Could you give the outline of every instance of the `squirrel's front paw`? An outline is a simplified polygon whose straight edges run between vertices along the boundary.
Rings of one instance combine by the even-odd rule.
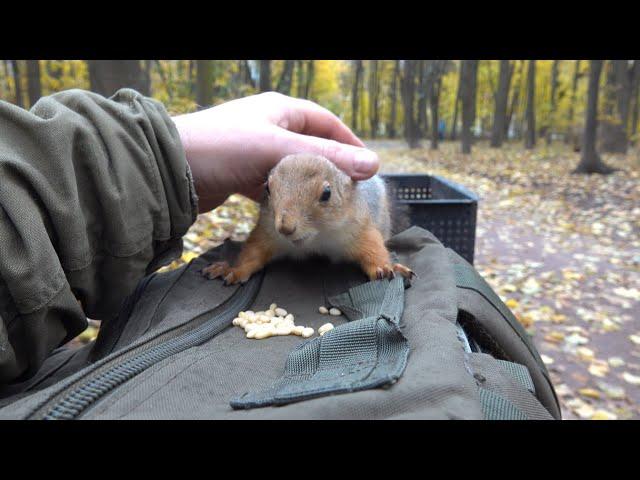
[[[251,274],[244,271],[240,268],[233,268],[226,262],[215,262],[201,270],[203,275],[210,279],[214,279],[220,277],[224,279],[224,285],[231,285],[239,283],[245,283],[250,278]]]
[[[214,279],[218,277],[225,277],[229,273],[230,267],[228,263],[224,261],[220,262],[215,262],[204,268],[201,271],[202,274],[209,279]]]
[[[375,267],[372,268],[368,273],[369,278],[373,281],[386,278],[391,279],[395,278],[395,273],[399,274],[403,277],[409,280],[416,275],[411,269],[401,264],[397,263],[395,264],[387,264]]]
[[[393,270],[398,273],[403,277],[406,279],[410,280],[414,277],[418,277],[417,276],[411,269],[401,264],[397,263],[393,265]]]

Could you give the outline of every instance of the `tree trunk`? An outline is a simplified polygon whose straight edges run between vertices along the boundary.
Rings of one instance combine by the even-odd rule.
[[[514,83],[514,90],[512,94],[510,105],[505,124],[505,129],[504,133],[506,138],[508,138],[508,133],[512,123],[513,116],[516,111],[516,107],[518,104],[521,93],[521,88],[523,75],[522,75],[524,67],[524,60],[518,62],[518,75],[519,83]],[[514,79],[515,77],[515,65],[514,67]]]
[[[38,60],[27,60],[28,97],[29,97],[29,107],[32,107],[42,95],[41,85],[40,70],[40,65]]]
[[[631,64],[626,60],[612,60],[607,63],[607,76],[605,102],[605,116],[600,131],[602,142],[601,147],[603,151],[615,153],[626,153],[628,146],[628,135],[629,117],[632,94],[637,77],[640,73],[640,61],[635,61]]]
[[[527,80],[527,96],[526,119],[526,127],[527,127],[525,139],[525,149],[532,149],[535,147],[536,139],[535,108],[535,74],[536,60],[530,60],[529,64]]]
[[[391,105],[390,118],[387,129],[389,138],[395,138],[397,133],[396,132],[397,106],[397,83],[399,75],[400,61],[396,59],[394,65],[394,70],[391,84],[389,96]]]
[[[139,92],[144,95],[149,95],[148,89],[140,60],[89,60],[88,62],[91,90],[104,96],[111,96],[118,90],[122,88],[131,88]]]
[[[309,60],[307,64],[306,75],[306,79],[304,95],[304,99],[312,99],[312,89],[315,76],[315,64],[314,60]]]
[[[290,95],[291,92],[293,73],[295,62],[294,60],[285,60],[284,62],[283,71],[278,82],[276,89],[277,91],[286,95]]]
[[[196,60],[196,102],[199,109],[208,108],[213,102],[213,64],[211,60]]]
[[[361,82],[363,71],[363,65],[362,60],[355,60],[353,64],[354,72],[354,77],[352,88],[351,106],[352,108],[352,128],[354,132],[359,132],[359,121],[358,123],[359,116],[358,114],[359,110],[360,100],[359,96],[360,88],[359,86]]]
[[[379,87],[378,64],[378,60],[370,60],[369,63],[370,67],[369,84],[369,105],[370,127],[371,138],[375,139],[377,135],[379,126]]]
[[[477,78],[478,66],[479,60],[463,60],[461,75],[462,90],[461,94],[462,106],[462,131],[461,135],[462,143],[462,153],[467,154],[471,153],[472,140],[473,134],[471,130],[475,119],[476,109]]]
[[[21,82],[19,65],[17,60],[10,60],[11,65],[14,79],[15,103],[18,106],[24,108],[24,102]]]
[[[431,120],[431,149],[438,150],[439,134],[439,104],[442,79],[442,75],[444,68],[444,61],[440,60],[435,60],[433,67],[434,69],[431,84],[430,100]]]
[[[167,61],[167,67],[168,75],[160,60],[155,60],[154,62],[161,80],[166,89],[169,101],[173,100],[175,87],[174,86],[172,71],[171,61]],[[182,68],[180,66],[180,62],[179,60],[177,65],[178,69],[178,75],[180,76]]]
[[[463,60],[460,64],[460,69],[458,77],[458,83],[456,97],[454,104],[454,112],[450,140],[455,142],[457,134],[458,113],[459,105],[461,102],[462,78]]]
[[[195,94],[196,90],[196,82],[193,77],[196,77],[195,70],[197,67],[196,61],[192,60],[189,60],[188,71],[188,80],[190,88],[191,94]]]
[[[8,78],[9,74],[8,69],[8,64],[7,60],[3,60],[1,61],[0,62],[0,68],[1,70],[0,75],[0,79],[2,82],[2,91],[5,92],[9,90]]]
[[[554,60],[552,65],[551,80],[551,89],[550,110],[549,115],[548,128],[546,137],[547,145],[550,145],[552,141],[552,136],[554,132],[555,120],[555,114],[557,106],[557,101],[556,96],[558,85],[559,60]]]
[[[504,140],[508,98],[511,75],[511,69],[509,60],[501,60],[500,65],[498,89],[495,98],[495,104],[494,117],[490,147],[498,148],[501,147]]]
[[[414,110],[415,99],[416,79],[416,65],[417,61],[413,60],[404,60],[403,73],[401,81],[401,93],[404,110],[404,135],[409,147],[413,149],[419,147],[419,140],[417,132],[415,115]]]
[[[624,87],[622,70],[626,70],[626,60],[610,60],[605,62],[605,72],[606,80],[604,96],[604,114],[599,131],[600,135],[602,151],[613,153],[625,153],[627,148],[627,141],[622,120],[622,116],[619,108],[618,101],[621,91]]]
[[[260,66],[260,70],[259,87],[260,92],[267,92],[272,90],[271,77],[271,60],[260,60],[259,62]]]
[[[640,82],[637,82],[633,97],[634,101],[631,126],[631,136],[633,145],[637,144],[640,134],[638,131],[638,125],[640,113]]]
[[[251,69],[248,60],[240,60],[239,68],[240,72],[240,78],[242,83],[249,85],[253,88],[257,87],[256,86],[251,73]]]
[[[574,173],[595,173],[608,174],[614,170],[603,163],[596,149],[596,138],[598,123],[598,101],[599,81],[602,69],[603,60],[591,60],[590,65],[588,93],[586,116],[582,153],[581,160]]]
[[[297,72],[296,76],[297,90],[297,98],[304,98],[304,88],[305,84],[304,79],[304,60],[296,60],[297,66],[296,68]]]
[[[430,77],[431,73],[431,62],[427,60],[418,61],[418,69],[419,73],[418,78],[418,118],[416,127],[419,138],[423,138],[427,137],[428,127],[427,105],[428,105]]]
[[[573,125],[575,105],[577,93],[578,82],[580,78],[580,60],[576,60],[574,68],[574,72],[572,86],[572,91],[568,114],[568,129],[567,134],[565,140],[566,143],[572,143],[576,146],[579,142],[575,133],[575,129]]]

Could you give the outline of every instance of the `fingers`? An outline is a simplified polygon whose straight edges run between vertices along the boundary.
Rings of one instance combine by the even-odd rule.
[[[281,123],[282,127],[294,132],[334,140],[338,142],[360,147],[364,147],[364,143],[335,115],[330,111],[311,101],[299,99],[291,99],[292,105],[285,116],[284,121],[286,126]]]
[[[314,136],[304,135],[287,131],[283,131],[280,135],[278,153],[281,158],[289,154],[302,153],[311,153],[321,155],[332,161],[335,165],[355,180],[364,180],[373,176],[379,170],[379,159],[376,153],[367,149]]]

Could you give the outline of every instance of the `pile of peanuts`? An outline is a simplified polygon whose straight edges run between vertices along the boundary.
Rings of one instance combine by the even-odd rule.
[[[272,336],[289,335],[297,335],[307,339],[312,336],[315,332],[313,328],[294,324],[294,315],[272,303],[268,310],[255,312],[250,310],[248,311],[241,311],[233,321],[233,325],[237,326],[244,329],[246,333],[246,337],[252,339],[264,339]],[[335,316],[341,315],[340,309],[332,308],[328,310],[324,307],[320,307],[319,311],[324,314],[329,313]],[[333,324],[327,323],[321,326],[318,330],[319,335],[323,335],[327,332],[334,328]]]

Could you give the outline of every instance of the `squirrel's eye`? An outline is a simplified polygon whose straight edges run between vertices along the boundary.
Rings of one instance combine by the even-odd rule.
[[[320,200],[321,202],[325,202],[329,200],[331,195],[331,189],[329,185],[325,186],[321,195]]]
[[[265,191],[268,197],[270,195],[270,191],[268,182],[267,182],[265,187]]]

